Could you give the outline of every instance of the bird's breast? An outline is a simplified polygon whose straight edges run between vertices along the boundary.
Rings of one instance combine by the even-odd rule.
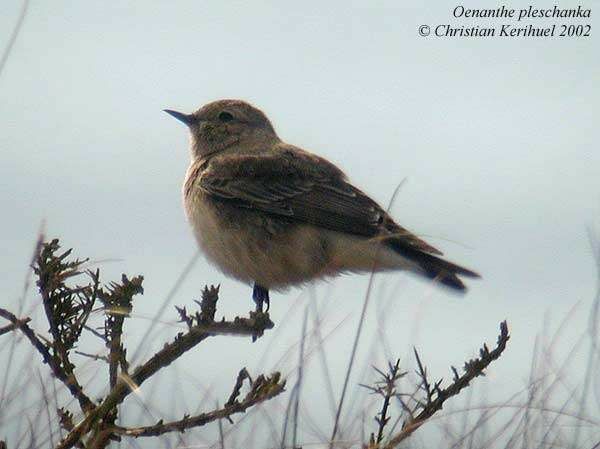
[[[206,257],[228,275],[248,283],[256,282],[267,288],[282,288],[307,281],[316,277],[321,277],[328,258],[326,253],[322,236],[319,230],[313,226],[297,224],[271,217],[264,213],[235,205],[226,201],[215,199],[198,188],[191,179],[186,179],[183,190],[186,215],[199,245]],[[188,176],[199,176],[188,169]]]

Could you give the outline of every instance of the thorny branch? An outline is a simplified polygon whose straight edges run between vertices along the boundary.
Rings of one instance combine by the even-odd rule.
[[[59,407],[60,427],[68,433],[59,444],[58,448],[82,447],[103,448],[112,440],[117,440],[124,436],[136,436],[156,435],[195,427],[239,413],[284,391],[285,383],[278,372],[268,376],[260,375],[253,381],[245,368],[241,370],[229,399],[223,407],[195,416],[185,416],[182,420],[166,423],[160,421],[153,426],[126,428],[116,425],[118,407],[133,390],[188,351],[209,337],[224,334],[259,336],[274,326],[267,313],[250,313],[249,319],[237,317],[232,321],[214,321],[219,287],[205,287],[202,293],[202,301],[196,301],[201,310],[188,314],[185,308],[177,308],[181,322],[187,323],[187,330],[176,335],[173,341],[166,344],[148,360],[131,371],[123,341],[123,327],[132,309],[134,296],[143,293],[141,275],[130,279],[123,275],[120,283],[113,282],[104,287],[100,286],[99,271],[82,270],[82,266],[87,260],[68,260],[72,250],[61,252],[57,239],[42,244],[34,261],[33,267],[49,328],[49,337],[37,334],[29,325],[29,318],[21,319],[5,309],[0,308],[0,316],[11,323],[0,328],[0,335],[17,330],[23,333],[49,366],[54,376],[64,384],[79,403],[84,416],[78,424],[71,411]],[[70,358],[71,351],[108,364],[109,393],[95,405],[85,393],[75,374],[76,367]],[[75,349],[83,331],[101,338],[108,349],[108,357],[98,356]],[[97,299],[102,303],[105,314],[103,333],[96,331],[88,322]],[[82,285],[72,285],[74,278],[88,277],[89,283]],[[243,383],[249,381],[250,391],[240,400]]]
[[[92,402],[84,392],[81,386],[73,376],[69,376],[62,368],[57,360],[52,356],[44,343],[38,338],[33,330],[27,324],[28,319],[19,319],[12,313],[0,307],[0,316],[8,320],[14,325],[15,329],[19,329],[28,339],[32,345],[41,355],[44,363],[48,364],[54,376],[61,381],[78,401],[83,409],[86,410],[93,406]]]
[[[87,272],[88,276],[92,279],[92,283],[84,286],[67,286],[66,281],[82,274],[81,267],[87,260],[67,260],[73,250],[64,251],[61,255],[56,254],[60,248],[58,239],[43,244],[35,260],[32,268],[38,279],[36,284],[39,290],[52,337],[51,342],[44,346],[50,351],[55,365],[61,372],[59,378],[63,376],[68,379],[69,385],[67,385],[80,404],[82,411],[89,412],[94,406],[90,399],[85,395],[74,373],[74,366],[69,357],[69,352],[78,340],[95,302],[99,284],[99,278],[98,273]]]
[[[104,307],[105,313],[105,322],[104,326],[106,343],[109,350],[109,379],[111,389],[116,385],[118,373],[118,367],[120,366],[123,372],[127,373],[128,365],[126,358],[126,352],[122,343],[123,324],[133,308],[132,299],[136,294],[143,294],[143,289],[142,284],[143,280],[143,276],[138,276],[130,280],[123,274],[121,284],[112,282],[106,291],[101,289],[97,294]]]
[[[231,415],[243,412],[254,405],[267,400],[279,394],[284,391],[285,381],[280,381],[280,373],[275,373],[267,378],[261,375],[253,382],[251,382],[251,390],[240,402],[237,398],[239,391],[237,382],[232,395],[223,408],[217,409],[210,412],[192,416],[185,415],[182,420],[164,423],[162,420],[154,425],[135,428],[130,428],[116,427],[112,429],[114,433],[124,435],[136,437],[147,436],[155,436],[174,431],[182,432],[189,428],[201,426],[213,421],[225,418],[229,419]],[[244,367],[237,377],[250,379]]]
[[[369,447],[376,447],[383,440],[385,427],[389,421],[388,410],[393,397],[399,397],[400,393],[397,393],[396,382],[408,373],[400,371],[400,358],[396,362],[393,366],[390,362],[388,368],[389,372],[385,373],[377,368],[373,367],[380,376],[381,380],[375,383],[374,386],[365,385],[361,385],[369,390],[374,394],[380,395],[383,398],[381,411],[375,416],[375,420],[378,425],[377,437],[372,433],[370,437]]]
[[[72,447],[76,441],[88,432],[95,423],[104,418],[131,393],[131,385],[138,387],[144,382],[163,368],[169,365],[183,354],[209,337],[221,334],[232,334],[253,335],[260,334],[270,327],[265,327],[264,322],[259,320],[242,318],[237,317],[233,322],[221,321],[202,325],[198,324],[192,324],[187,332],[178,334],[172,342],[167,344],[145,363],[137,367],[128,378],[120,377],[115,386],[104,400],[80,423],[74,429],[61,443],[58,447],[64,449]],[[269,319],[271,328],[272,324]]]
[[[0,327],[0,335],[7,333],[19,328],[20,325],[28,323],[30,320],[30,318],[25,318],[23,321],[16,324],[12,324],[2,327]]]
[[[506,321],[500,323],[500,333],[498,337],[496,347],[490,351],[485,343],[479,352],[479,357],[465,362],[463,375],[459,375],[458,370],[452,366],[453,381],[447,388],[441,388],[442,380],[431,383],[428,377],[427,371],[415,349],[415,355],[417,363],[417,375],[420,380],[418,390],[422,391],[425,397],[421,400],[415,399],[413,395],[403,395],[394,391],[395,385],[393,378],[400,379],[405,373],[396,376],[398,364],[389,366],[390,374],[385,374],[378,370],[384,379],[384,387],[378,386],[368,388],[384,397],[384,406],[380,417],[376,418],[380,426],[377,441],[372,437],[368,448],[373,449],[377,448],[392,449],[408,437],[431,417],[442,408],[446,400],[459,394],[474,378],[485,375],[484,371],[494,360],[498,359],[505,349],[510,337]],[[397,397],[408,417],[402,424],[402,429],[396,434],[389,437],[386,444],[382,445],[383,438],[378,439],[385,422],[387,408],[385,406],[391,396]],[[408,396],[417,403],[413,408],[409,406],[402,396]]]

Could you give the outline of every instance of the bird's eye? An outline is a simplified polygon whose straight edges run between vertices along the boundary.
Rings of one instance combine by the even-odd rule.
[[[231,113],[224,111],[218,115],[218,119],[222,122],[228,122],[232,120],[233,119],[233,115]]]

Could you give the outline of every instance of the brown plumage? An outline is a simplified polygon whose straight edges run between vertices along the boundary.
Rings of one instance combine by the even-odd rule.
[[[259,110],[241,100],[221,100],[209,104],[190,115],[166,110],[190,127],[192,160],[183,189],[185,209],[198,241],[208,258],[228,274],[243,281],[255,283],[254,298],[259,304],[268,299],[268,289],[278,289],[343,272],[407,269],[457,290],[466,289],[459,276],[478,277],[477,273],[440,258],[442,253],[397,224],[379,205],[360,190],[350,184],[342,171],[327,160],[281,141],[267,117]]]

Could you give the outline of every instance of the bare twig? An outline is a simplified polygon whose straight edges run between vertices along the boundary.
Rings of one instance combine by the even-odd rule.
[[[236,400],[229,402],[222,408],[193,416],[186,416],[182,419],[177,421],[167,422],[160,421],[154,425],[134,428],[127,428],[116,426],[111,429],[113,433],[132,437],[155,436],[175,431],[182,432],[190,428],[202,426],[213,421],[223,419],[229,419],[231,415],[244,412],[249,408],[259,403],[274,397],[284,391],[285,381],[282,381],[279,373],[275,373],[267,378],[261,375],[252,383],[250,392],[240,401]],[[233,395],[237,391],[237,381]]]
[[[8,320],[14,325],[25,335],[33,346],[42,356],[44,363],[48,364],[54,375],[57,378],[66,386],[71,393],[78,401],[83,410],[90,410],[94,408],[93,403],[84,392],[81,386],[74,376],[70,376],[64,371],[59,363],[50,353],[47,348],[28,325],[26,320],[18,318],[10,312],[0,307],[0,316]]]
[[[104,307],[106,316],[104,324],[106,344],[109,350],[108,361],[109,359],[109,383],[111,390],[116,385],[118,374],[118,368],[121,367],[122,371],[127,372],[128,367],[128,363],[126,359],[126,353],[122,341],[123,328],[125,320],[129,315],[133,307],[133,297],[138,294],[143,294],[143,289],[142,285],[143,279],[142,275],[130,279],[123,273],[121,283],[111,283],[108,289],[98,289],[97,294]]]
[[[97,330],[87,325],[84,325],[83,328],[106,343],[106,336]]]
[[[375,418],[379,426],[376,442],[379,444],[383,439],[384,435],[384,429],[390,418],[388,416],[388,410],[391,398],[396,395],[395,387],[396,381],[406,374],[399,371],[400,359],[397,359],[396,363],[389,366],[389,374],[384,374],[383,378],[384,382],[383,398],[384,398],[381,411],[378,417]]]
[[[19,325],[17,324],[11,324],[0,328],[0,335],[7,333],[19,328]],[[25,324],[29,322],[31,320],[28,317],[23,319],[22,324]]]
[[[234,404],[237,400],[240,394],[241,389],[243,385],[244,380],[249,380],[252,385],[252,380],[246,368],[244,368],[239,371],[234,387],[230,396],[228,400],[225,404],[225,407]]]
[[[480,350],[480,357],[465,363],[463,376],[459,376],[456,370],[454,370],[454,380],[447,388],[441,389],[440,382],[436,382],[433,386],[425,379],[426,371],[418,358],[419,374],[422,380],[422,385],[426,391],[427,396],[427,402],[423,407],[420,413],[414,417],[404,422],[402,429],[399,433],[390,438],[384,449],[391,449],[395,447],[409,436],[422,425],[434,414],[442,408],[445,401],[451,397],[459,394],[476,377],[484,375],[484,371],[489,365],[493,361],[500,357],[503,352],[510,337],[508,332],[508,328],[505,321],[500,324],[500,334],[498,338],[496,348],[490,352],[485,343]]]
[[[85,352],[79,351],[76,350],[75,353],[84,357],[86,357],[96,361],[102,361],[108,363],[109,363],[109,358],[106,356],[95,354],[90,354]]]

